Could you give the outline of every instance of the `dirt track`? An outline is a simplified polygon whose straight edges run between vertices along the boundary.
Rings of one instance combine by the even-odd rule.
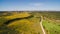
[[[41,19],[40,24],[43,34],[47,34],[46,33],[43,27],[42,23],[43,21],[43,17],[41,15]]]

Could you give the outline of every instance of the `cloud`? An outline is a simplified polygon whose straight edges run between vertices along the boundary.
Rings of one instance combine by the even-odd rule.
[[[41,6],[44,4],[42,3],[31,3],[28,5],[33,6],[37,6],[35,7]]]

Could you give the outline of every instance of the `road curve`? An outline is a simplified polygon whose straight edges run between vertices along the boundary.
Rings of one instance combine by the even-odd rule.
[[[47,34],[46,33],[44,29],[42,24],[43,22],[43,17],[41,15],[41,19],[40,24],[43,34]]]

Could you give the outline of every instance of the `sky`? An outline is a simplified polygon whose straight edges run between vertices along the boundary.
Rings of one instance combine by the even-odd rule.
[[[39,10],[39,11],[42,10],[42,11],[47,10],[47,11],[50,10],[56,11],[54,10],[59,11],[60,11],[60,0],[0,0],[0,11],[22,11],[29,10],[27,11]]]

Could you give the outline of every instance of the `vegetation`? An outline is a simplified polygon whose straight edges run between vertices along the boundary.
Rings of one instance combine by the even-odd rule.
[[[40,25],[41,18],[40,20],[41,16],[43,16],[43,25],[45,30],[47,34],[60,34],[60,12],[0,12],[0,34],[42,34],[42,31]],[[58,20],[58,21],[57,22],[57,20]],[[7,25],[7,23],[8,23],[8,24]]]
[[[60,23],[55,22],[51,21],[50,21],[46,19],[46,20],[43,21],[43,25],[46,30],[47,34],[60,34],[60,26],[59,25]]]

